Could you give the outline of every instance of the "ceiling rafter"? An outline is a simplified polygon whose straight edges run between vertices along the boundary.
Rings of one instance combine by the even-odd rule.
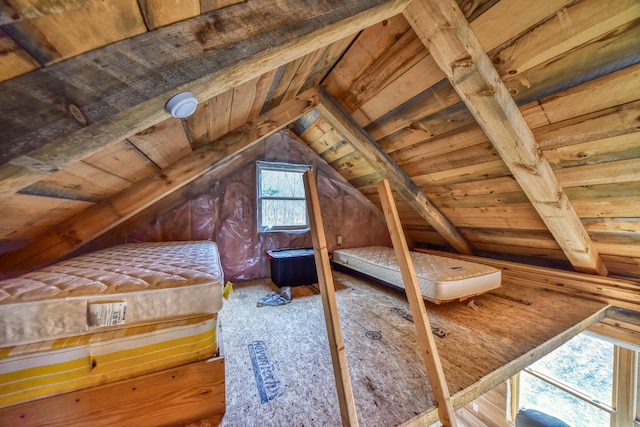
[[[353,34],[369,26],[401,13],[410,0],[361,0],[348,2],[307,0],[283,3],[279,21],[255,18],[268,13],[273,4],[265,1],[254,8],[234,8],[202,15],[136,36],[1,83],[0,88],[8,99],[24,100],[24,104],[8,102],[0,108],[4,126],[0,135],[11,149],[0,154],[0,197],[9,195],[97,151],[150,127],[169,117],[164,108],[166,101],[177,92],[189,90],[202,102],[272,70],[288,62]],[[25,126],[22,117],[27,108],[37,119]],[[219,22],[224,24],[224,31],[214,30]],[[87,89],[78,82],[91,82]],[[113,76],[128,76],[121,81]],[[298,10],[306,10],[304,15],[299,15]],[[298,20],[288,19],[297,15]]]
[[[607,275],[607,270],[572,205],[547,160],[542,156],[541,151],[531,131],[478,39],[454,0],[412,0],[403,13],[439,66],[445,73],[458,93],[488,137],[575,269],[580,272]]]
[[[35,238],[32,243],[10,254],[3,256],[0,262],[0,271],[11,272],[19,265],[21,272],[36,268],[56,260],[68,254],[156,203],[215,167],[222,167],[237,158],[243,151],[248,149],[266,137],[284,128],[301,116],[312,110],[319,101],[317,89],[311,89],[287,102],[248,122],[211,143],[161,169],[117,194],[106,199],[58,225],[54,229]]]
[[[450,221],[445,217],[412,180],[379,146],[325,90],[320,88],[320,101],[316,109],[321,116],[349,143],[353,146],[374,169],[390,182],[394,190],[401,194],[414,209],[423,218],[457,251],[464,254],[472,254],[473,250],[470,244]]]

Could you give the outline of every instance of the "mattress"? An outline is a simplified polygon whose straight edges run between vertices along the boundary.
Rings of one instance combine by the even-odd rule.
[[[217,353],[217,340],[216,336],[217,314],[155,324],[129,327],[32,344],[21,345],[0,349],[0,407],[115,381],[209,358]]]
[[[501,271],[495,268],[481,264],[410,251],[413,265],[423,298],[436,303],[464,299],[501,287]],[[401,289],[405,288],[393,248],[377,246],[350,249],[340,249],[333,251],[333,262],[345,267]]]
[[[224,279],[216,244],[208,241],[195,242],[135,243],[121,245],[73,258],[15,278],[0,281],[0,348],[86,334],[97,330],[163,321],[216,313],[222,308],[222,290]]]

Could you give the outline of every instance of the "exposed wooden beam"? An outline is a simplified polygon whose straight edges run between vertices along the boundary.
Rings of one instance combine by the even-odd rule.
[[[38,237],[31,243],[15,252],[3,256],[0,262],[0,270],[9,273],[20,273],[38,267],[56,260],[99,236],[192,181],[206,172],[234,160],[245,150],[251,147],[265,137],[280,130],[314,108],[319,99],[317,90],[312,89],[275,108],[209,144],[188,155],[113,196],[106,199],[59,225],[53,230]]]
[[[437,208],[403,170],[395,164],[392,160],[325,90],[321,88],[319,104],[316,109],[325,120],[330,123],[337,132],[356,149],[371,166],[392,184],[394,190],[401,194],[414,209],[457,251],[464,254],[472,254],[472,247],[451,223]]]
[[[541,155],[541,151],[531,131],[488,56],[454,0],[413,0],[403,13],[440,67],[445,73],[516,179],[575,269],[582,272],[607,275],[607,270],[567,196],[547,160]]]
[[[456,427],[457,423],[444,373],[426,309],[409,251],[391,189],[388,180],[380,180],[377,186],[393,245],[398,265],[400,270],[411,312],[416,329],[418,342],[425,367],[428,375],[432,393],[436,400],[439,417],[443,427]]]
[[[173,24],[84,54],[4,82],[0,86],[0,98],[14,100],[0,105],[0,137],[7,149],[0,153],[0,196],[12,193],[102,148],[143,130],[167,118],[164,104],[173,94],[186,90],[193,92],[200,101],[204,101],[306,54],[356,33],[364,28],[402,12],[409,0],[297,0],[277,3],[260,1],[249,8],[227,8]],[[30,115],[30,121],[23,120],[26,110]]]
[[[314,173],[313,171],[308,171],[303,175],[306,198],[306,202],[309,219],[314,250],[315,262],[320,288],[330,350],[342,422],[343,427],[359,425],[354,397],[350,377],[346,352],[340,322],[334,284],[329,257]]]

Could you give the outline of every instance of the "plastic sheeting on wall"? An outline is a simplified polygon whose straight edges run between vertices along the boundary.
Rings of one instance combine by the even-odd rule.
[[[162,207],[154,206],[155,213],[150,211],[131,219],[91,244],[91,250],[127,241],[211,240],[218,242],[225,278],[229,280],[244,280],[270,276],[269,262],[265,251],[272,249],[312,246],[311,234],[279,232],[257,233],[256,192],[255,183],[256,179],[255,160],[262,160],[314,164],[317,175],[316,179],[328,249],[333,251],[337,246],[337,236],[342,236],[343,247],[391,244],[383,214],[362,195],[342,180],[335,171],[307,147],[289,137],[286,132],[279,132],[259,144],[248,153],[254,153],[244,160],[241,167],[223,168],[200,178],[167,198]]]

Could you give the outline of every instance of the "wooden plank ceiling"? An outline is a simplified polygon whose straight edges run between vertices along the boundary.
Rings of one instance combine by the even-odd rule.
[[[640,4],[635,0],[545,0],[533,3],[520,0],[437,1],[433,0],[279,1],[239,0],[108,0],[54,1],[8,0],[0,12],[0,203],[4,214],[0,220],[0,271],[9,271],[17,265],[30,268],[58,258],[107,231],[270,132],[286,127],[377,205],[381,205],[374,185],[384,176],[392,183],[406,235],[416,245],[452,249],[460,253],[542,260],[589,273],[640,278]],[[163,108],[168,97],[182,90],[190,90],[201,100],[195,115],[183,120],[170,118]]]

